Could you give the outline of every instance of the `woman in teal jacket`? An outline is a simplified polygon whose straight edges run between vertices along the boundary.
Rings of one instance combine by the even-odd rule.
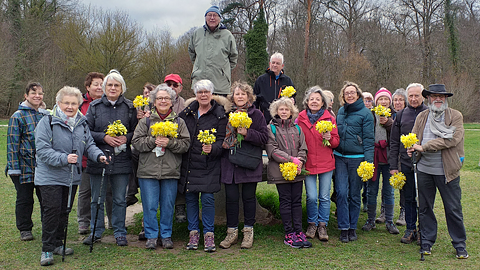
[[[363,183],[357,173],[357,168],[362,161],[367,161],[373,163],[374,155],[374,121],[371,111],[365,107],[362,97],[362,92],[358,85],[352,82],[346,82],[341,91],[339,97],[340,104],[344,105],[339,110],[337,116],[337,124],[340,140],[340,144],[334,151],[335,159],[336,177],[335,186],[337,193],[337,215],[338,227],[341,231],[340,240],[344,243],[357,240],[356,230],[360,209],[361,198],[360,191]]]

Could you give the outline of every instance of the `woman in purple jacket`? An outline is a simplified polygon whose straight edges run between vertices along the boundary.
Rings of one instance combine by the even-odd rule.
[[[226,196],[227,232],[226,238],[220,243],[220,247],[224,248],[228,248],[232,245],[237,243],[238,238],[239,208],[239,184],[242,184],[242,198],[244,213],[244,237],[240,248],[246,249],[251,248],[253,244],[253,226],[255,222],[256,206],[256,191],[257,183],[262,181],[262,177],[263,163],[260,161],[255,169],[250,169],[237,165],[231,163],[229,158],[230,152],[241,146],[237,140],[237,134],[243,135],[244,139],[242,143],[243,146],[248,143],[260,148],[268,141],[268,131],[263,114],[253,105],[255,98],[252,87],[247,84],[242,82],[235,82],[231,88],[231,92],[227,98],[233,103],[230,113],[239,112],[247,112],[252,121],[250,128],[235,128],[229,123],[227,124],[225,141],[223,143],[223,148],[227,149],[222,156],[221,165],[221,182],[224,183]]]

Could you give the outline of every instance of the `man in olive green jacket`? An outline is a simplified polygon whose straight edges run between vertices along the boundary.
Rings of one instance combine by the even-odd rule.
[[[205,24],[202,28],[198,28],[191,37],[188,49],[191,60],[193,64],[193,68],[191,76],[192,80],[192,88],[198,80],[209,79],[214,85],[214,93],[225,96],[230,93],[231,81],[231,72],[235,67],[237,63],[238,53],[235,40],[232,34],[224,25],[220,23],[221,19],[220,9],[216,6],[212,6],[205,12]]]
[[[429,86],[429,90],[424,89],[421,94],[427,99],[428,109],[420,113],[417,117],[412,132],[416,134],[420,142],[407,150],[410,157],[414,151],[421,153],[417,166],[417,176],[419,208],[419,221],[421,233],[421,254],[430,255],[432,246],[435,242],[437,235],[437,222],[433,211],[436,191],[438,189],[443,201],[448,230],[457,254],[456,258],[463,259],[469,258],[466,249],[466,233],[463,221],[463,216],[461,202],[460,173],[464,157],[464,139],[463,116],[459,111],[449,108],[447,100],[454,93],[448,93],[443,84],[434,84]]]

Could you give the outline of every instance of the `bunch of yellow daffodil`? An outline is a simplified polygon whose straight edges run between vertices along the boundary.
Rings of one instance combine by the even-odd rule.
[[[327,121],[321,120],[323,121],[318,121],[315,127],[318,132],[321,133],[330,132],[334,129],[332,128],[336,128],[336,125],[329,121]],[[329,146],[331,145],[329,141],[324,138],[323,141],[323,145],[325,146]]]
[[[389,117],[391,116],[391,112],[390,108],[383,107],[382,105],[379,105],[372,109],[371,110],[375,112],[375,114],[379,115],[380,116]]]
[[[127,133],[127,130],[125,126],[122,124],[120,120],[117,120],[113,123],[109,125],[108,125],[107,129],[105,133],[110,136],[113,137],[115,137],[128,134]]]
[[[362,161],[357,169],[357,174],[361,177],[363,182],[365,182],[372,178],[374,173],[374,170],[375,168],[373,163],[370,163],[366,161]]]
[[[410,133],[407,135],[401,135],[400,140],[403,144],[405,148],[409,148],[414,147],[412,146],[418,142],[419,142],[415,133]]]
[[[151,132],[152,136],[156,137],[159,136],[175,138],[179,137],[178,136],[177,129],[178,131],[178,124],[170,121],[165,121],[161,122],[158,122],[152,125],[151,126],[152,131]]]
[[[283,163],[279,164],[280,172],[281,172],[284,179],[288,181],[293,181],[297,175],[297,172],[298,168],[296,164],[292,162],[285,162],[287,163]]]
[[[133,100],[133,104],[135,108],[141,108],[143,111],[146,105],[147,106],[149,103],[149,99],[148,97],[144,97],[141,95],[139,95]]]
[[[252,123],[252,119],[248,116],[247,112],[237,112],[233,113],[229,113],[229,123],[235,128],[240,128],[238,127],[246,128],[250,128],[250,127]],[[240,147],[241,147],[241,143],[245,137],[241,134],[237,133],[237,141]]]
[[[197,138],[201,143],[209,145],[214,143],[216,140],[216,136],[213,134],[216,133],[216,129],[212,128],[211,130],[200,130],[198,136],[197,134]],[[202,150],[202,155],[209,155],[203,151]]]
[[[406,177],[405,176],[402,172],[398,172],[391,176],[389,180],[391,186],[392,186],[396,189],[402,189],[406,181]]]
[[[282,98],[283,97],[289,97],[289,98],[293,96],[296,92],[296,91],[293,86],[287,86],[286,88],[282,90],[280,94]]]

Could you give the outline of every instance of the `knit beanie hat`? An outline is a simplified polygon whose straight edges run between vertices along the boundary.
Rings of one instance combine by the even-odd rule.
[[[388,89],[384,88],[380,88],[375,95],[375,99],[374,100],[376,105],[378,100],[378,99],[383,96],[387,97],[390,101],[390,104],[392,104],[392,95],[390,91]]]
[[[205,15],[206,17],[209,12],[214,12],[218,14],[220,18],[221,17],[222,17],[220,13],[219,7],[217,6],[211,6],[205,13]]]

